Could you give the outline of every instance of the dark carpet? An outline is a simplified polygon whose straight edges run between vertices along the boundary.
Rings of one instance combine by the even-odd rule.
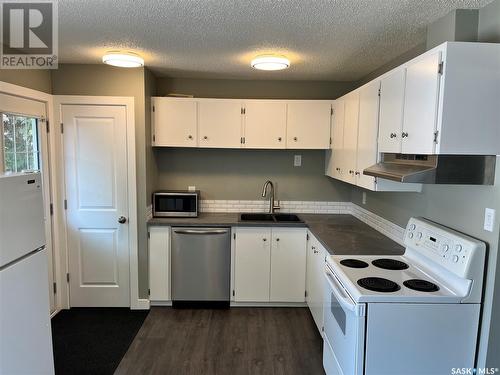
[[[57,375],[76,374],[93,374],[100,375],[113,374],[143,323],[149,311],[133,311],[127,308],[74,308],[59,312],[52,320],[52,332],[54,352],[55,370]]]

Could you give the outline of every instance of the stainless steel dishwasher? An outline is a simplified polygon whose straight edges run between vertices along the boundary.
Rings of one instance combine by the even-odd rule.
[[[172,270],[172,295],[173,307],[208,307],[225,308],[229,307],[230,295],[230,273],[231,255],[230,228],[215,228],[173,227],[172,232],[172,250],[171,254]]]

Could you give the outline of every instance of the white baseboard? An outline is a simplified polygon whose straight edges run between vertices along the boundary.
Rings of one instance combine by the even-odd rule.
[[[130,306],[131,310],[149,310],[150,308],[150,303],[149,299],[138,299],[135,303]]]
[[[277,302],[237,302],[231,301],[230,303],[230,307],[307,307],[307,304],[304,302],[281,302],[283,303]]]

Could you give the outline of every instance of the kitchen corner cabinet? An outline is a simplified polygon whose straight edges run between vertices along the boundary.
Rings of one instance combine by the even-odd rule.
[[[189,98],[152,98],[152,112],[153,146],[188,147],[197,147],[198,143],[197,128],[197,102]]]
[[[312,100],[303,101],[299,100],[295,100],[287,102],[287,136],[286,145],[288,149],[326,149],[330,148],[330,128],[332,109],[332,101]]]
[[[380,80],[374,80],[336,100],[333,107],[334,108],[332,132],[332,151],[327,153],[326,169],[325,174],[336,179],[373,191],[421,191],[421,184],[405,184],[363,175],[363,170],[378,162],[379,152],[377,142],[377,136],[379,129],[379,94]]]
[[[323,320],[323,295],[324,273],[326,251],[316,238],[308,231],[307,252],[306,289],[306,301],[320,334],[322,333],[324,323]]]
[[[149,286],[150,294],[149,299],[152,301],[167,301],[171,300],[170,293],[170,227],[166,226],[155,226],[149,228],[148,234],[149,238]]]
[[[234,230],[235,235],[234,286],[234,302],[305,302],[306,245],[306,228],[267,228],[263,227],[251,228],[243,228],[239,227]]]
[[[286,119],[287,104],[283,101],[273,101],[247,100],[244,105],[244,148],[283,149],[286,147]]]

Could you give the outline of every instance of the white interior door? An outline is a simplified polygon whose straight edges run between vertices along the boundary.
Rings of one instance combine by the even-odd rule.
[[[67,208],[66,215],[69,268],[70,307],[130,306],[129,291],[129,241],[127,190],[127,135],[126,106],[86,105],[63,105],[61,110],[64,127],[64,155]]]

